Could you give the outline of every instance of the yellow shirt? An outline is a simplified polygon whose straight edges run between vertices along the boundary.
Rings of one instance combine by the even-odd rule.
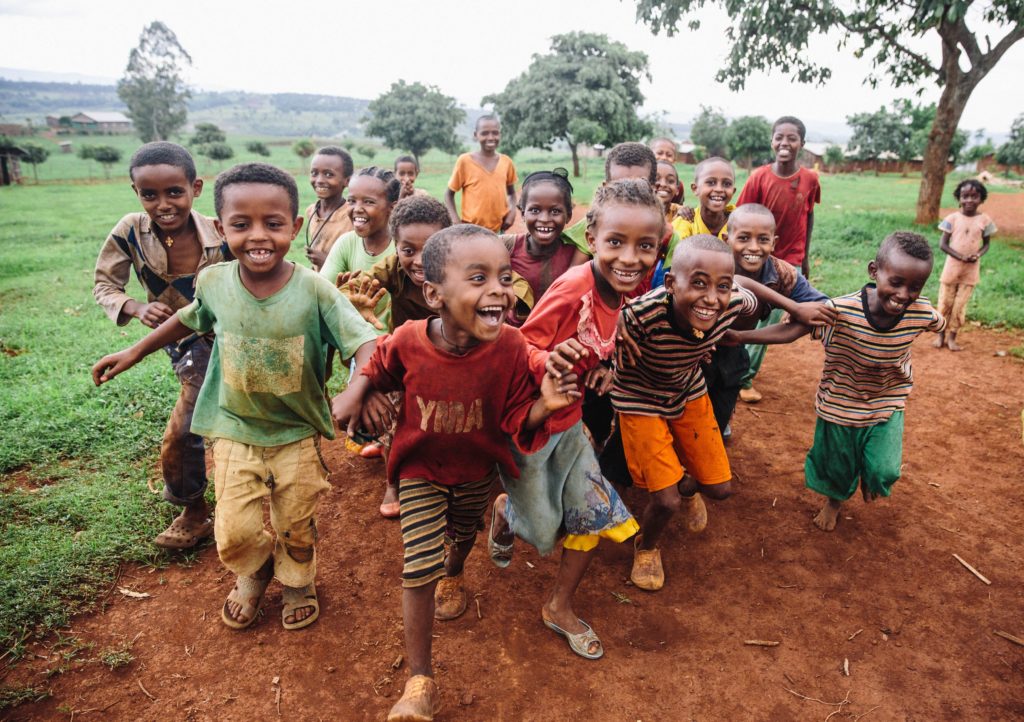
[[[713,235],[701,217],[700,207],[694,210],[694,219],[690,222],[681,217],[676,217],[671,224],[676,235],[669,244],[664,263],[664,269],[670,269],[674,251],[680,240],[684,238],[696,235]],[[728,238],[727,222],[717,235],[723,242]],[[729,203],[725,209],[726,216],[735,209],[735,205]]]

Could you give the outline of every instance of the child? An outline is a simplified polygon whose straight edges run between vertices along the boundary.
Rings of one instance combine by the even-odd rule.
[[[675,199],[678,197],[680,184],[677,171],[672,163],[660,159],[657,163],[657,172],[655,184],[655,192],[664,205],[666,222],[671,224],[679,208],[679,206]]]
[[[365,390],[366,379],[355,378],[329,409],[323,390],[328,343],[362,364],[370,357],[377,337],[338,290],[311,271],[284,260],[304,220],[298,214],[298,189],[291,175],[265,163],[238,164],[218,177],[215,187],[216,229],[224,234],[235,261],[211,267],[200,276],[194,301],[130,348],[102,359],[91,370],[97,386],[126,371],[152,352],[193,332],[217,332],[208,374],[196,403],[192,432],[214,439],[217,550],[222,563],[238,577],[221,611],[222,621],[232,629],[246,629],[257,617],[268,584],[275,575],[284,584],[282,622],[285,629],[300,629],[316,621],[319,611],[314,582],[316,568],[314,511],[319,494],[329,486],[319,447],[319,436],[335,436],[331,416],[347,418]],[[276,542],[263,527],[262,499],[269,499]]]
[[[463,224],[434,233],[422,251],[423,295],[438,317],[407,323],[383,341],[364,371],[376,392],[403,391],[410,401],[401,407],[388,467],[389,477],[399,485],[404,558],[402,603],[407,657],[411,674],[402,696],[389,713],[388,720],[430,720],[437,711],[438,695],[431,668],[432,620],[451,620],[461,615],[468,604],[462,569],[484,520],[497,465],[514,476],[517,472],[508,437],[523,454],[541,448],[548,438],[544,420],[578,396],[574,381],[563,379],[559,390],[551,376],[545,378],[540,399],[530,373],[528,349],[521,333],[502,322],[514,301],[511,267],[506,249],[494,234],[476,225]],[[384,427],[372,413],[363,415],[363,424],[379,433]]]
[[[805,277],[809,277],[809,254],[814,218],[814,205],[821,202],[821,192],[817,173],[799,165],[799,155],[805,141],[806,129],[804,123],[792,116],[784,116],[775,121],[772,130],[771,147],[775,155],[774,163],[754,169],[739,196],[738,204],[757,203],[769,207],[775,218],[778,238],[773,255],[798,267]],[[750,369],[744,379],[740,397],[744,402],[755,403],[763,397],[753,386],[752,382],[763,362],[765,346],[749,348]],[[781,312],[777,311],[763,325],[777,323],[781,318]]]
[[[401,190],[401,183],[389,169],[372,166],[358,170],[350,185],[348,201],[354,230],[341,236],[331,249],[319,273],[334,286],[340,274],[367,270],[380,260],[394,254],[395,246],[388,229],[389,219],[394,204],[398,201]],[[376,308],[376,315],[386,328],[390,314],[389,301],[386,295],[380,299]]]
[[[343,194],[351,179],[353,172],[353,161],[349,153],[337,146],[326,146],[317,150],[311,159],[310,170],[310,181],[318,200],[306,209],[305,249],[314,271],[321,269],[329,252],[339,237],[353,229],[351,214]]]
[[[129,166],[132,188],[144,210],[123,216],[101,247],[95,270],[94,296],[111,320],[121,327],[134,318],[153,329],[193,301],[197,272],[231,257],[212,220],[192,210],[193,200],[200,195],[204,182],[198,178],[192,156],[181,146],[165,141],[143,144],[132,157]],[[204,497],[207,485],[204,440],[189,430],[195,405],[206,371],[212,345],[211,337],[193,333],[179,342],[165,347],[182,388],[169,420],[161,444],[161,464],[164,483],[163,498],[184,510],[153,542],[166,549],[188,549],[213,533],[213,521]],[[139,303],[125,292],[132,268],[147,297],[147,303]]]
[[[582,403],[577,401],[551,417],[551,440],[534,455],[514,454],[521,472],[519,480],[502,476],[506,492],[495,500],[489,543],[492,559],[500,568],[510,564],[514,535],[523,539],[547,555],[560,537],[565,534],[561,563],[555,585],[540,614],[545,625],[566,638],[573,652],[590,660],[604,655],[598,635],[573,612],[572,599],[602,536],[620,543],[634,534],[639,527],[612,486],[600,473],[595,453],[583,429]],[[654,263],[664,228],[662,207],[647,180],[630,179],[599,186],[587,215],[587,236],[594,258],[589,263],[571,268],[552,284],[521,330],[533,350],[531,366],[538,378],[544,369],[558,373],[577,372],[588,387],[604,395],[611,381],[610,369],[601,363],[609,360],[615,345],[616,322],[625,296],[634,290]],[[555,350],[568,344],[569,353]]]
[[[572,186],[568,180],[568,172],[563,168],[556,168],[552,171],[537,171],[527,176],[522,185],[519,209],[526,225],[527,233],[502,237],[509,249],[513,269],[529,282],[535,299],[539,300],[554,281],[573,265],[575,247],[570,240],[563,238],[563,231],[572,214]]]
[[[723,158],[714,156],[701,161],[695,168],[694,180],[690,187],[698,201],[698,207],[692,213],[692,219],[677,216],[670,221],[675,232],[675,236],[668,246],[664,263],[665,268],[671,267],[674,250],[680,239],[699,234],[713,235],[723,240],[728,236],[727,220],[734,207],[730,202],[735,191],[735,174],[731,163]],[[656,281],[654,285],[662,285]]]
[[[682,183],[678,178],[678,173],[675,169],[675,163],[677,159],[677,143],[671,139],[664,137],[660,137],[652,140],[649,146],[659,163],[665,162],[671,165],[674,173],[676,173],[676,187],[670,201],[678,205],[682,203],[684,199],[684,188]]]
[[[445,204],[449,211],[453,223],[475,223],[496,232],[503,232],[515,222],[516,203],[515,184],[517,178],[516,171],[510,156],[496,152],[501,136],[499,119],[493,115],[482,115],[477,119],[473,136],[480,144],[480,151],[459,155],[445,193]],[[461,203],[462,209],[461,219],[455,208],[455,195],[458,191],[462,193]]]
[[[917,233],[901,231],[890,234],[881,244],[875,259],[867,265],[871,282],[858,292],[833,299],[839,317],[831,328],[815,328],[812,335],[825,345],[825,362],[816,398],[817,419],[813,445],[805,461],[806,487],[826,497],[826,502],[814,520],[815,525],[826,532],[835,529],[841,504],[852,496],[859,483],[865,502],[891,494],[891,487],[900,476],[902,461],[903,409],[912,387],[910,348],[914,339],[923,331],[943,331],[945,319],[920,294],[932,270],[932,252],[926,240]],[[760,343],[787,343],[808,332],[807,327],[791,322],[748,332],[733,332],[733,341]]]
[[[415,157],[408,155],[403,155],[396,158],[394,165],[394,173],[401,183],[400,199],[415,195],[430,196],[425,190],[415,187],[415,182],[419,174],[420,170],[419,164]]]
[[[939,248],[947,255],[940,280],[939,311],[949,324],[946,332],[940,332],[933,345],[938,348],[945,346],[952,351],[959,351],[963,348],[956,341],[956,336],[966,320],[966,307],[980,276],[980,258],[989,251],[991,237],[997,230],[988,214],[978,212],[978,208],[987,198],[987,188],[980,182],[972,178],[959,182],[953,193],[960,207],[960,211],[950,214],[939,225],[942,235]]]

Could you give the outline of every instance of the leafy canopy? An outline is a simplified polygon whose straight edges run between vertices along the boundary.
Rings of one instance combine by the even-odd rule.
[[[128,112],[142,141],[168,140],[172,134],[184,126],[187,118],[187,101],[191,95],[181,74],[184,65],[191,65],[191,58],[180,44],[174,32],[160,21],[154,21],[142,31],[137,48],[132,49],[124,76],[117,82],[118,95],[128,108]]]
[[[310,156],[315,152],[316,148],[313,142],[309,140],[298,140],[292,147],[293,152],[301,158],[306,158]]]
[[[226,135],[216,124],[205,122],[196,125],[192,136],[189,142],[192,145],[198,146],[210,143],[222,143],[226,141]]]
[[[895,107],[891,110],[881,106],[877,111],[854,114],[847,117],[847,123],[854,132],[849,144],[858,160],[872,160],[886,153],[902,161],[923,157],[936,113],[936,104],[920,105],[904,99],[896,102]],[[954,134],[949,157],[956,163],[968,140],[967,134],[958,129]]]
[[[747,168],[766,163],[772,158],[771,142],[772,128],[771,123],[762,116],[743,116],[732,121],[725,133],[725,139],[729,152],[729,157],[735,160],[742,160]]]
[[[385,144],[392,149],[410,151],[417,160],[433,147],[448,153],[457,153],[460,149],[460,144],[455,134],[455,128],[465,117],[464,111],[458,107],[454,98],[444,95],[434,86],[426,86],[418,82],[407,84],[403,79],[391,84],[390,89],[368,104],[369,118],[365,130],[368,136],[383,138]]]
[[[1011,127],[1010,135],[1008,141],[998,148],[996,159],[999,163],[1009,166],[1024,166],[1024,113],[1015,119]]]

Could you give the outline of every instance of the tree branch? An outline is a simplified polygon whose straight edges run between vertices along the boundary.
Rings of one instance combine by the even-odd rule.
[[[862,35],[869,35],[872,31],[886,41],[891,48],[901,54],[906,56],[929,73],[938,76],[942,75],[941,69],[936,67],[924,56],[911,50],[900,43],[895,33],[877,22],[860,24],[852,23],[844,16],[840,15],[837,20],[840,25],[850,33]]]
[[[1008,50],[1014,44],[1024,38],[1024,25],[1018,25],[999,41],[996,46],[987,53],[981,56],[977,67],[981,70],[981,76],[987,74]],[[972,64],[971,74],[975,73],[975,68]]]

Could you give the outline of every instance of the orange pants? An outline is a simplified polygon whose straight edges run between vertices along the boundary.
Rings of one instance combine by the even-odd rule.
[[[687,403],[682,416],[672,419],[662,417],[620,413],[619,422],[627,464],[635,485],[654,493],[680,482],[686,470],[702,485],[713,485],[729,481],[732,476],[720,431],[714,417],[711,404],[706,394]]]

